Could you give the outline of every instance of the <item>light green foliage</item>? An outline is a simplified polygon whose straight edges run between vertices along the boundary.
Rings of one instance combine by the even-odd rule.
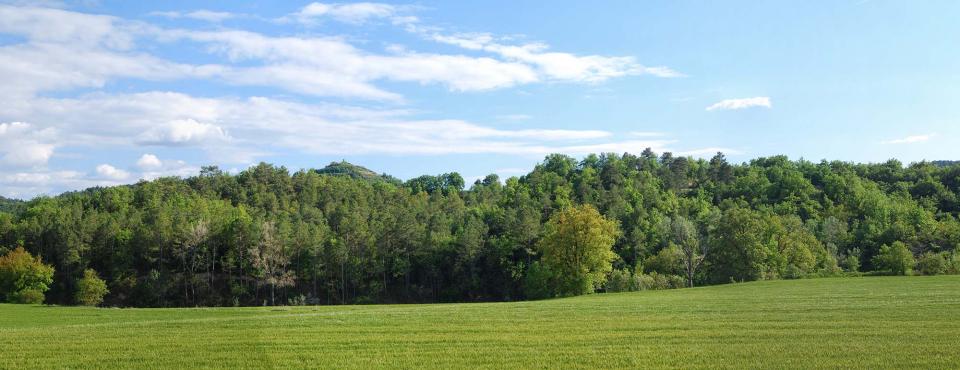
[[[895,241],[891,246],[885,245],[881,246],[879,253],[873,258],[872,262],[877,270],[889,272],[898,275],[906,275],[911,272],[915,264],[915,260],[912,254],[905,244],[899,241]]]
[[[557,293],[562,296],[591,293],[595,289],[601,287],[606,280],[607,275],[612,269],[611,263],[616,257],[611,248],[619,234],[617,222],[605,218],[592,206],[586,205],[563,209],[552,216],[545,226],[544,236],[537,244],[537,248],[541,255],[541,262],[556,275]]]
[[[662,274],[684,274],[684,268],[683,253],[676,244],[670,243],[667,247],[662,249],[655,254],[645,259],[643,265],[643,271],[650,273],[656,272]]]
[[[949,254],[945,253],[926,252],[917,259],[916,266],[916,270],[919,274],[926,275],[938,275],[946,272],[948,267],[948,262],[951,257]]]
[[[685,278],[680,275],[662,274],[655,272],[647,274],[638,273],[634,274],[626,270],[615,269],[611,272],[604,288],[606,292],[628,292],[648,290],[658,290],[682,288],[688,285]]]
[[[103,297],[110,292],[109,291],[105,281],[101,279],[93,269],[85,269],[83,277],[77,282],[77,291],[75,297],[76,302],[81,305],[88,306],[96,306],[103,302]]]
[[[849,254],[845,256],[841,262],[841,267],[845,270],[849,272],[858,272],[860,267],[859,253],[854,254]]]
[[[0,304],[0,368],[143,368],[145,363],[154,368],[443,368],[565,368],[778,369],[782,368],[923,369],[955,368],[960,359],[955,343],[960,333],[960,305],[960,276],[876,277],[768,281],[686,289],[615,294],[595,294],[571,298],[526,302],[457,304],[155,309],[109,309],[82,307],[39,307]]]
[[[54,269],[50,266],[43,264],[40,258],[35,258],[21,247],[17,248],[0,257],[0,300],[13,303],[23,303],[38,304],[43,302],[45,294],[53,280]]]

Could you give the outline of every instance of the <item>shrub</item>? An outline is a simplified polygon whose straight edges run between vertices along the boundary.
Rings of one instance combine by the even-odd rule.
[[[101,279],[93,269],[85,269],[83,277],[77,282],[77,291],[75,297],[77,303],[81,305],[90,306],[96,306],[103,302],[103,298],[109,291],[105,281]]]
[[[858,256],[854,254],[850,254],[843,258],[841,263],[841,267],[848,272],[858,272],[860,267],[860,261]]]
[[[950,256],[945,253],[926,252],[917,260],[916,267],[917,272],[923,275],[936,275],[944,273],[947,268],[947,258]]]
[[[10,303],[23,304],[42,304],[45,298],[44,293],[38,290],[30,289],[18,291],[8,295],[8,300]]]
[[[305,306],[307,303],[307,298],[305,295],[302,294],[288,298],[288,305],[291,306]]]
[[[679,275],[667,274],[662,274],[655,272],[648,274],[633,274],[626,270],[613,270],[609,277],[605,289],[608,292],[623,292],[649,290],[657,290],[674,289],[686,287],[686,282],[685,278]]]
[[[915,260],[912,254],[905,244],[899,241],[895,241],[891,246],[883,245],[877,255],[873,257],[872,261],[876,270],[889,272],[898,275],[906,275],[910,273],[915,264]]]
[[[946,274],[952,274],[950,275],[960,274],[960,254],[955,250],[947,259],[947,265],[945,271]]]
[[[654,272],[647,275],[644,275],[640,281],[640,290],[660,290],[681,288],[686,286],[686,280],[681,276],[677,275],[661,274]]]
[[[639,290],[639,287],[634,276],[629,270],[617,269],[611,272],[606,283],[605,288],[605,292],[627,292]]]

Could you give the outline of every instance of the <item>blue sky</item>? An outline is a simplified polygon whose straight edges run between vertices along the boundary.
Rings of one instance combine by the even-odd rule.
[[[220,2],[17,2],[0,5],[0,81],[4,81],[4,102],[0,107],[0,195],[20,198],[171,175],[188,176],[209,163],[234,172],[264,160],[293,169],[316,168],[343,159],[403,178],[458,170],[468,180],[494,172],[506,177],[523,174],[548,153],[639,152],[645,148],[704,158],[722,150],[735,162],[782,153],[794,158],[879,162],[894,157],[904,162],[960,158],[960,71],[960,3],[953,1],[781,1],[439,2],[321,3],[281,1],[235,4]]]

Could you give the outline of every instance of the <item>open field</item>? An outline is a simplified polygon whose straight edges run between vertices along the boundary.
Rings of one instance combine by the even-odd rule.
[[[881,277],[759,282],[668,291],[592,295],[577,298],[515,303],[184,309],[109,309],[0,305],[0,368],[123,367],[354,367],[494,367],[498,368],[615,367],[684,367],[769,368],[773,367],[944,368],[960,366],[960,276],[931,277]]]

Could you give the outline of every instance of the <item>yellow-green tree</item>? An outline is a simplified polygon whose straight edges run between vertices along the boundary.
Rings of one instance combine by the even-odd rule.
[[[75,297],[77,303],[81,305],[90,306],[95,306],[102,303],[104,296],[109,292],[105,281],[99,277],[95,270],[91,269],[86,269],[84,272],[84,276],[77,282],[77,291]]]
[[[44,299],[44,294],[48,289],[53,280],[54,268],[48,265],[43,264],[40,258],[33,256],[22,247],[18,247],[0,258],[0,298],[7,302],[14,303],[28,303],[35,304],[42,303]]]
[[[612,269],[611,263],[617,256],[611,249],[619,234],[619,227],[616,221],[605,218],[591,205],[582,205],[580,206],[568,207],[555,213],[546,224],[544,236],[537,244],[537,249],[542,256],[541,261],[553,274],[554,291],[560,296],[588,294],[604,284],[608,274]]]

